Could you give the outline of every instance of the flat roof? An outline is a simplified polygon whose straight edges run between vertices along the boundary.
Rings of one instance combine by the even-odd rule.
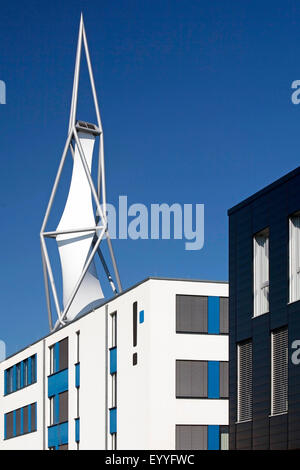
[[[231,214],[248,205],[265,194],[273,190],[277,187],[285,183],[289,180],[300,174],[300,166],[295,169],[278,179],[273,182],[255,193],[239,203],[228,210],[228,215],[230,216]]]
[[[103,301],[96,309],[104,306],[109,303],[142,284],[150,280],[171,281],[184,281],[188,282],[209,283],[228,284],[228,281],[222,281],[204,280],[181,278],[152,277],[150,276],[138,282],[132,286],[124,290],[120,293],[108,299]],[[18,351],[6,357],[1,363],[11,358],[30,347],[47,338],[58,331],[60,331],[71,324],[72,324],[94,311],[96,310],[94,308],[76,318],[59,329],[55,331],[51,332],[28,345],[22,348]]]

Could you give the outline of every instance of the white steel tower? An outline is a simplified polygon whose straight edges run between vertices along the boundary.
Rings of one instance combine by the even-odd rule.
[[[103,298],[103,293],[97,274],[94,259],[97,252],[114,293],[122,291],[120,279],[107,225],[103,133],[93,74],[83,19],[81,14],[76,58],[68,134],[64,149],[42,226],[40,236],[45,287],[50,331],[55,330],[74,319],[78,314],[99,305],[99,301]],[[76,119],[77,103],[82,44],[85,52],[97,121],[97,125]],[[70,186],[64,210],[58,225],[55,230],[46,230],[47,224],[63,169],[68,153],[73,157],[73,168]],[[61,264],[63,288],[63,306],[61,307],[56,287],[52,268],[46,245],[46,238],[56,238]],[[101,242],[105,237],[107,241],[117,287],[112,278],[100,247]],[[96,188],[93,181],[91,171],[94,146],[96,139],[99,139],[99,149],[97,179]],[[58,319],[53,323],[49,282]]]

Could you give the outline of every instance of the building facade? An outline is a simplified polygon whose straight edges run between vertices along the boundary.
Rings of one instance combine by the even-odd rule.
[[[149,278],[103,304],[99,307],[3,361],[0,365],[0,449],[123,449],[228,449],[228,283]]]
[[[230,339],[230,449],[293,449],[300,448],[300,368],[297,358],[297,348],[300,342],[300,167],[229,210],[229,231]]]

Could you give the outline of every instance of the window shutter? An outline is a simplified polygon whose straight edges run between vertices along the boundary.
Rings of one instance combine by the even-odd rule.
[[[252,419],[252,342],[248,341],[238,345],[238,421],[244,421]]]
[[[28,406],[24,406],[26,407],[23,407],[23,432],[24,434],[28,433],[29,429],[28,428]]]
[[[272,414],[277,414],[285,412],[288,410],[288,329],[283,327],[282,329],[272,332],[272,399],[271,410]]]
[[[176,425],[176,450],[207,450],[208,445],[207,426],[205,425]]]
[[[208,296],[177,295],[176,296],[176,333],[208,333]]]
[[[228,334],[229,330],[229,299],[225,297],[220,297],[220,333],[223,334]]]
[[[208,365],[207,361],[199,361],[177,360],[176,363],[176,398],[207,398],[208,390]]]
[[[220,364],[220,398],[228,398],[229,396],[229,364],[230,363],[221,361]]]

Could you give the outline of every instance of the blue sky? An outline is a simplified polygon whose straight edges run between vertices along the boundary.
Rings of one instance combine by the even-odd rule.
[[[300,107],[291,103],[291,83],[300,78],[300,5],[298,1],[270,1],[157,0],[37,1],[12,1],[1,5],[0,26],[0,77],[7,85],[7,105],[0,105],[1,141],[0,201],[1,323],[0,338],[6,342],[10,354],[48,333],[47,317],[40,257],[39,232],[66,136],[80,11],[83,11],[101,110],[104,131],[108,199],[115,204],[119,195],[128,195],[128,203],[205,203],[205,244],[201,251],[186,251],[181,240],[115,241],[114,246],[124,287],[128,287],[149,275],[224,280],[228,278],[228,232],[227,209],[297,166],[299,162]],[[87,76],[83,68],[80,103],[81,118],[88,120],[90,96],[86,87]]]

